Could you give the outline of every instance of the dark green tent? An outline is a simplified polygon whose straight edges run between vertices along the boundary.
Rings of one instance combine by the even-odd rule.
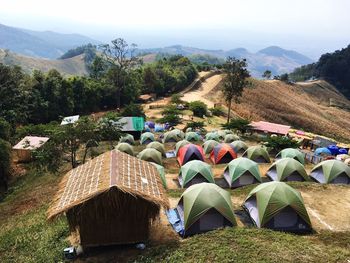
[[[304,167],[300,162],[292,158],[284,158],[278,160],[272,164],[269,168],[266,173],[266,175],[270,180],[277,181],[304,181],[308,180],[308,177]]]
[[[298,161],[302,164],[304,165],[305,161],[304,162],[305,158],[304,155],[300,150],[292,148],[286,148],[279,152],[276,156],[277,160],[279,158],[292,158]]]
[[[210,165],[202,161],[198,160],[193,160],[186,163],[186,164],[182,166],[179,172],[179,182],[181,186],[181,187],[185,188],[191,186],[191,185],[200,183],[204,182],[215,183],[214,178],[211,167]]]

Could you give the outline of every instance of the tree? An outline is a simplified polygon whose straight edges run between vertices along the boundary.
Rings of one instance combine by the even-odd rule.
[[[180,112],[176,107],[176,105],[169,105],[169,106],[165,108],[162,112],[163,117],[159,120],[162,123],[168,123],[172,126],[176,126],[177,125],[181,122],[181,118],[179,116]]]
[[[99,121],[98,127],[99,133],[100,135],[102,140],[107,140],[109,143],[112,150],[113,148],[113,143],[114,141],[118,141],[121,136],[121,129],[123,124],[118,122],[120,118],[116,113],[111,112],[107,114]]]
[[[8,187],[8,180],[10,175],[11,163],[11,145],[6,141],[2,139],[0,139],[0,193],[3,192],[7,191]]]
[[[228,57],[226,61],[223,66],[225,74],[226,74],[223,87],[223,91],[226,102],[228,106],[228,112],[227,123],[229,123],[230,119],[232,101],[234,100],[237,103],[239,103],[239,99],[242,95],[244,89],[249,83],[247,79],[250,75],[247,69],[247,63],[245,59],[241,60],[232,57]]]
[[[141,117],[146,118],[146,116],[143,109],[141,105],[132,103],[128,105],[123,109],[123,110],[121,114],[122,116],[127,117]]]
[[[284,149],[289,148],[297,148],[299,147],[299,143],[293,139],[286,136],[269,136],[264,140],[265,142],[265,146],[275,151],[276,152],[278,152]]]
[[[204,102],[200,101],[194,101],[189,103],[189,108],[193,113],[194,116],[201,117],[201,118],[207,114],[207,106]]]
[[[268,79],[270,79],[272,75],[272,72],[269,70],[267,70],[263,73],[262,77]]]
[[[111,82],[116,90],[117,107],[120,108],[121,106],[121,95],[125,88],[128,81],[128,75],[130,70],[141,63],[141,61],[135,54],[136,45],[134,44],[129,45],[125,40],[121,38],[116,39],[111,41],[111,44],[107,44],[101,45],[103,56],[109,67],[108,73],[108,77]]]
[[[280,75],[280,80],[286,83],[289,83],[289,77],[287,73]]]
[[[222,125],[225,129],[234,130],[238,131],[242,134],[246,133],[251,127],[250,125],[250,121],[246,119],[238,118],[234,119],[231,119],[230,122]]]

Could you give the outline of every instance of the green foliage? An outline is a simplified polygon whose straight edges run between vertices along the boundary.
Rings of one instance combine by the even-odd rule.
[[[146,116],[144,112],[143,107],[141,105],[132,103],[132,104],[127,105],[123,110],[121,114],[122,116],[127,117],[141,117],[146,118]]]
[[[11,126],[5,119],[1,118],[0,119],[0,139],[2,139],[6,141],[8,141],[10,140],[11,132]]]
[[[0,194],[8,189],[8,180],[10,176],[11,162],[11,145],[6,141],[2,139],[0,139]]]
[[[177,93],[175,95],[174,93],[171,97],[171,103],[176,104],[182,104],[183,102],[181,99],[182,95]]]
[[[77,47],[69,50],[59,58],[62,59],[66,59],[74,57],[79,55],[84,54],[84,59],[87,64],[89,64],[93,61],[96,56],[96,46],[93,45],[89,43],[89,44]]]
[[[272,75],[272,72],[269,70],[267,70],[263,73],[262,77],[268,79],[270,79]]]
[[[173,126],[174,126],[178,125],[181,121],[181,119],[179,115],[181,111],[176,108],[176,105],[170,105],[166,107],[162,112],[163,117],[159,120],[161,124],[162,123],[168,123]]]
[[[191,121],[193,122],[189,122],[186,124],[185,131],[188,128],[192,128],[192,130],[203,129],[205,125],[204,122],[200,121],[196,122],[197,121]]]
[[[272,149],[277,152],[287,148],[297,148],[299,147],[299,143],[291,138],[290,138],[286,136],[269,136],[264,139],[265,143],[264,143],[267,148]]]
[[[317,75],[316,72],[316,64],[314,63],[307,65],[300,66],[302,67],[297,68],[291,73],[289,74],[289,78],[294,81],[305,81],[311,79]]]
[[[189,103],[189,108],[193,113],[194,116],[201,117],[201,118],[207,114],[207,106],[204,102],[200,101],[194,101]]]
[[[251,127],[250,125],[250,121],[246,119],[238,118],[234,119],[231,119],[230,122],[222,125],[224,129],[234,130],[239,132],[242,134],[246,133]]]
[[[122,134],[121,132],[122,124],[118,122],[120,118],[117,113],[109,113],[104,116],[99,122],[98,127],[100,139],[109,141],[109,143],[112,150],[114,148],[113,144],[114,142],[119,140]],[[92,137],[91,136],[90,140],[94,138]]]
[[[222,107],[214,107],[209,109],[214,116],[222,116],[224,115],[224,111]]]
[[[229,56],[223,66],[226,76],[224,81],[223,90],[222,89],[226,101],[228,105],[228,113],[227,124],[230,119],[232,100],[239,104],[239,100],[242,95],[244,89],[249,83],[248,79],[250,76],[249,72],[247,69],[247,63],[245,59],[240,60]]]

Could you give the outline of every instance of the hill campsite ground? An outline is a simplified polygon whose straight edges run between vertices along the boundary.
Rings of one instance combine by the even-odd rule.
[[[152,226],[151,237],[146,250],[137,250],[134,246],[110,247],[89,250],[84,257],[80,258],[75,262],[120,262],[124,261],[139,262],[253,262],[261,261],[270,262],[347,262],[350,258],[350,190],[348,186],[332,185],[321,185],[309,182],[303,183],[289,183],[300,191],[305,201],[315,232],[310,235],[296,235],[244,226],[245,222],[237,215],[238,227],[214,231],[181,240],[167,222],[164,213],[161,213],[161,219]],[[46,211],[53,196],[57,189],[61,176],[47,174],[41,175],[31,172],[18,179],[11,188],[8,196],[0,204],[0,254],[1,262],[56,262],[61,260],[63,248],[69,245],[69,233],[67,224],[64,218],[51,222],[46,222]],[[164,160],[167,180],[169,187],[167,191],[172,206],[176,205],[183,190],[179,189],[175,179],[177,175],[179,168],[175,158]],[[208,87],[200,86],[197,91],[189,91],[188,100],[204,98],[217,87],[219,77],[215,76],[204,83],[216,83]],[[235,211],[239,215],[242,210],[241,205],[245,197],[254,186],[230,190]],[[269,88],[275,90],[283,89],[286,85],[272,81],[268,82],[259,81],[255,92],[263,93],[263,89]],[[152,118],[158,118],[162,108],[149,109],[149,105],[145,105],[146,114]],[[218,129],[225,118],[213,117],[208,129]],[[213,169],[216,179],[220,180],[225,165],[215,165]],[[316,103],[316,98],[312,98],[312,108],[319,104],[322,109],[326,104]],[[348,113],[340,109],[327,109],[327,111],[338,111],[348,117]],[[154,104],[165,104],[170,98],[166,98],[161,101],[152,102]],[[260,165],[261,172],[265,173],[269,165]],[[136,153],[141,151],[145,146],[135,146]],[[174,144],[165,144],[167,150],[173,149]],[[247,139],[248,145],[253,145],[258,143]],[[189,113],[185,111],[184,115],[185,123],[188,118]],[[68,166],[63,168],[62,175],[69,170]],[[108,150],[106,145],[99,150],[102,152]],[[309,173],[312,166],[308,164],[306,168]],[[242,114],[243,105],[241,111],[237,109],[238,115]],[[31,165],[22,165],[23,170]],[[310,100],[312,94],[308,97],[303,102]],[[194,97],[190,93],[197,92]]]

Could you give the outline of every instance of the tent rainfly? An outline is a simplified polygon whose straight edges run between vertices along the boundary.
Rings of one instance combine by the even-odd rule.
[[[62,120],[60,125],[63,125],[72,124],[78,121],[80,117],[79,115],[76,115],[72,116],[64,117],[63,120]]]
[[[192,185],[204,182],[213,183],[215,183],[214,178],[211,167],[210,165],[202,161],[198,160],[193,160],[188,162],[180,168],[178,179],[181,187],[186,188]]]
[[[131,244],[145,241],[149,238],[150,225],[152,221],[158,218],[161,207],[168,208],[169,204],[156,168],[152,165],[122,152],[115,150],[103,154],[72,170],[66,174],[59,185],[59,189],[48,211],[48,218],[53,219],[62,214],[66,215],[71,232],[76,233],[82,247],[118,244]]]
[[[188,144],[189,144],[191,143],[186,140],[182,140],[178,142],[177,142],[175,146],[175,154],[177,155],[178,152],[180,148]]]
[[[246,157],[258,163],[270,163],[270,158],[268,153],[265,147],[259,146],[251,146],[244,152],[242,156],[245,157]]]
[[[237,135],[233,134],[226,134],[224,140],[225,143],[231,143],[235,141],[240,139]]]
[[[215,164],[228,163],[234,159],[237,158],[237,154],[236,154],[232,145],[230,144],[226,144],[222,143],[224,144],[220,144],[214,147],[212,153],[211,151],[210,157],[211,161]]]
[[[185,136],[183,132],[177,129],[174,129],[174,130],[164,133],[163,142],[164,143],[173,143],[178,142],[184,139]]]
[[[269,168],[266,173],[266,175],[270,180],[275,181],[304,181],[308,180],[307,174],[303,165],[298,161],[292,158],[284,158],[278,160],[272,164]]]
[[[27,136],[26,136],[12,148],[15,152],[18,158],[19,163],[20,162],[26,162],[30,161],[32,156],[31,155],[32,151],[33,151],[43,146],[49,139],[48,137]]]
[[[188,141],[200,141],[201,139],[201,137],[195,132],[187,132],[185,135],[185,139]]]
[[[205,140],[211,140],[220,141],[220,140],[219,136],[217,132],[210,132],[205,135]]]
[[[291,148],[286,148],[279,152],[276,156],[277,159],[282,158],[292,158],[298,161],[302,164],[304,165],[305,161],[305,158],[303,153],[297,149]]]
[[[236,226],[237,224],[234,216],[232,203],[230,193],[211,183],[201,183],[199,184],[193,185],[185,190],[181,197],[175,212],[180,219],[181,229],[178,233],[184,237],[209,231],[219,228]]]
[[[181,166],[188,162],[192,160],[199,160],[204,161],[204,153],[202,147],[192,144],[187,144],[179,149],[178,153],[177,160],[180,165]]]
[[[205,155],[206,154],[210,154],[214,148],[216,146],[220,143],[214,140],[208,140],[204,142],[202,146],[204,150]]]
[[[329,183],[330,184],[350,184],[350,167],[341,161],[337,160],[327,160],[320,163],[313,168],[310,174],[311,179],[319,183],[325,184]]]
[[[135,141],[133,135],[129,134],[127,134],[123,135],[120,139],[119,142],[123,143],[127,143],[133,145],[135,144]]]
[[[231,188],[236,188],[248,185],[262,182],[260,171],[257,163],[247,158],[241,157],[231,161],[226,168],[223,176],[225,180]]]
[[[263,183],[254,188],[248,195],[243,205],[255,225],[260,228],[268,228],[270,229],[288,232],[310,232],[312,229],[310,220],[302,197],[300,193],[285,183],[283,182],[277,182],[273,182]]]
[[[162,156],[160,152],[153,148],[146,148],[138,154],[138,158],[145,161],[157,163],[157,164],[162,165]]]
[[[155,138],[153,133],[149,132],[144,132],[146,133],[141,134],[140,140],[140,144],[142,145],[151,143],[151,142],[155,141]]]
[[[155,149],[161,153],[164,158],[166,156],[165,152],[165,148],[164,145],[159,142],[155,141],[150,143],[145,147],[147,148],[151,148]]]
[[[128,154],[132,156],[136,155],[135,154],[134,150],[132,145],[128,144],[129,143],[121,142],[123,143],[118,143],[118,145],[114,148],[117,150]]]
[[[153,162],[151,162],[152,166],[153,164],[157,169],[159,173],[162,183],[164,188],[167,189],[167,185],[165,173],[165,168],[162,166]]]
[[[232,144],[234,148],[236,153],[238,154],[239,153],[243,154],[248,148],[247,144],[244,142],[240,140],[236,140],[231,143]]]

